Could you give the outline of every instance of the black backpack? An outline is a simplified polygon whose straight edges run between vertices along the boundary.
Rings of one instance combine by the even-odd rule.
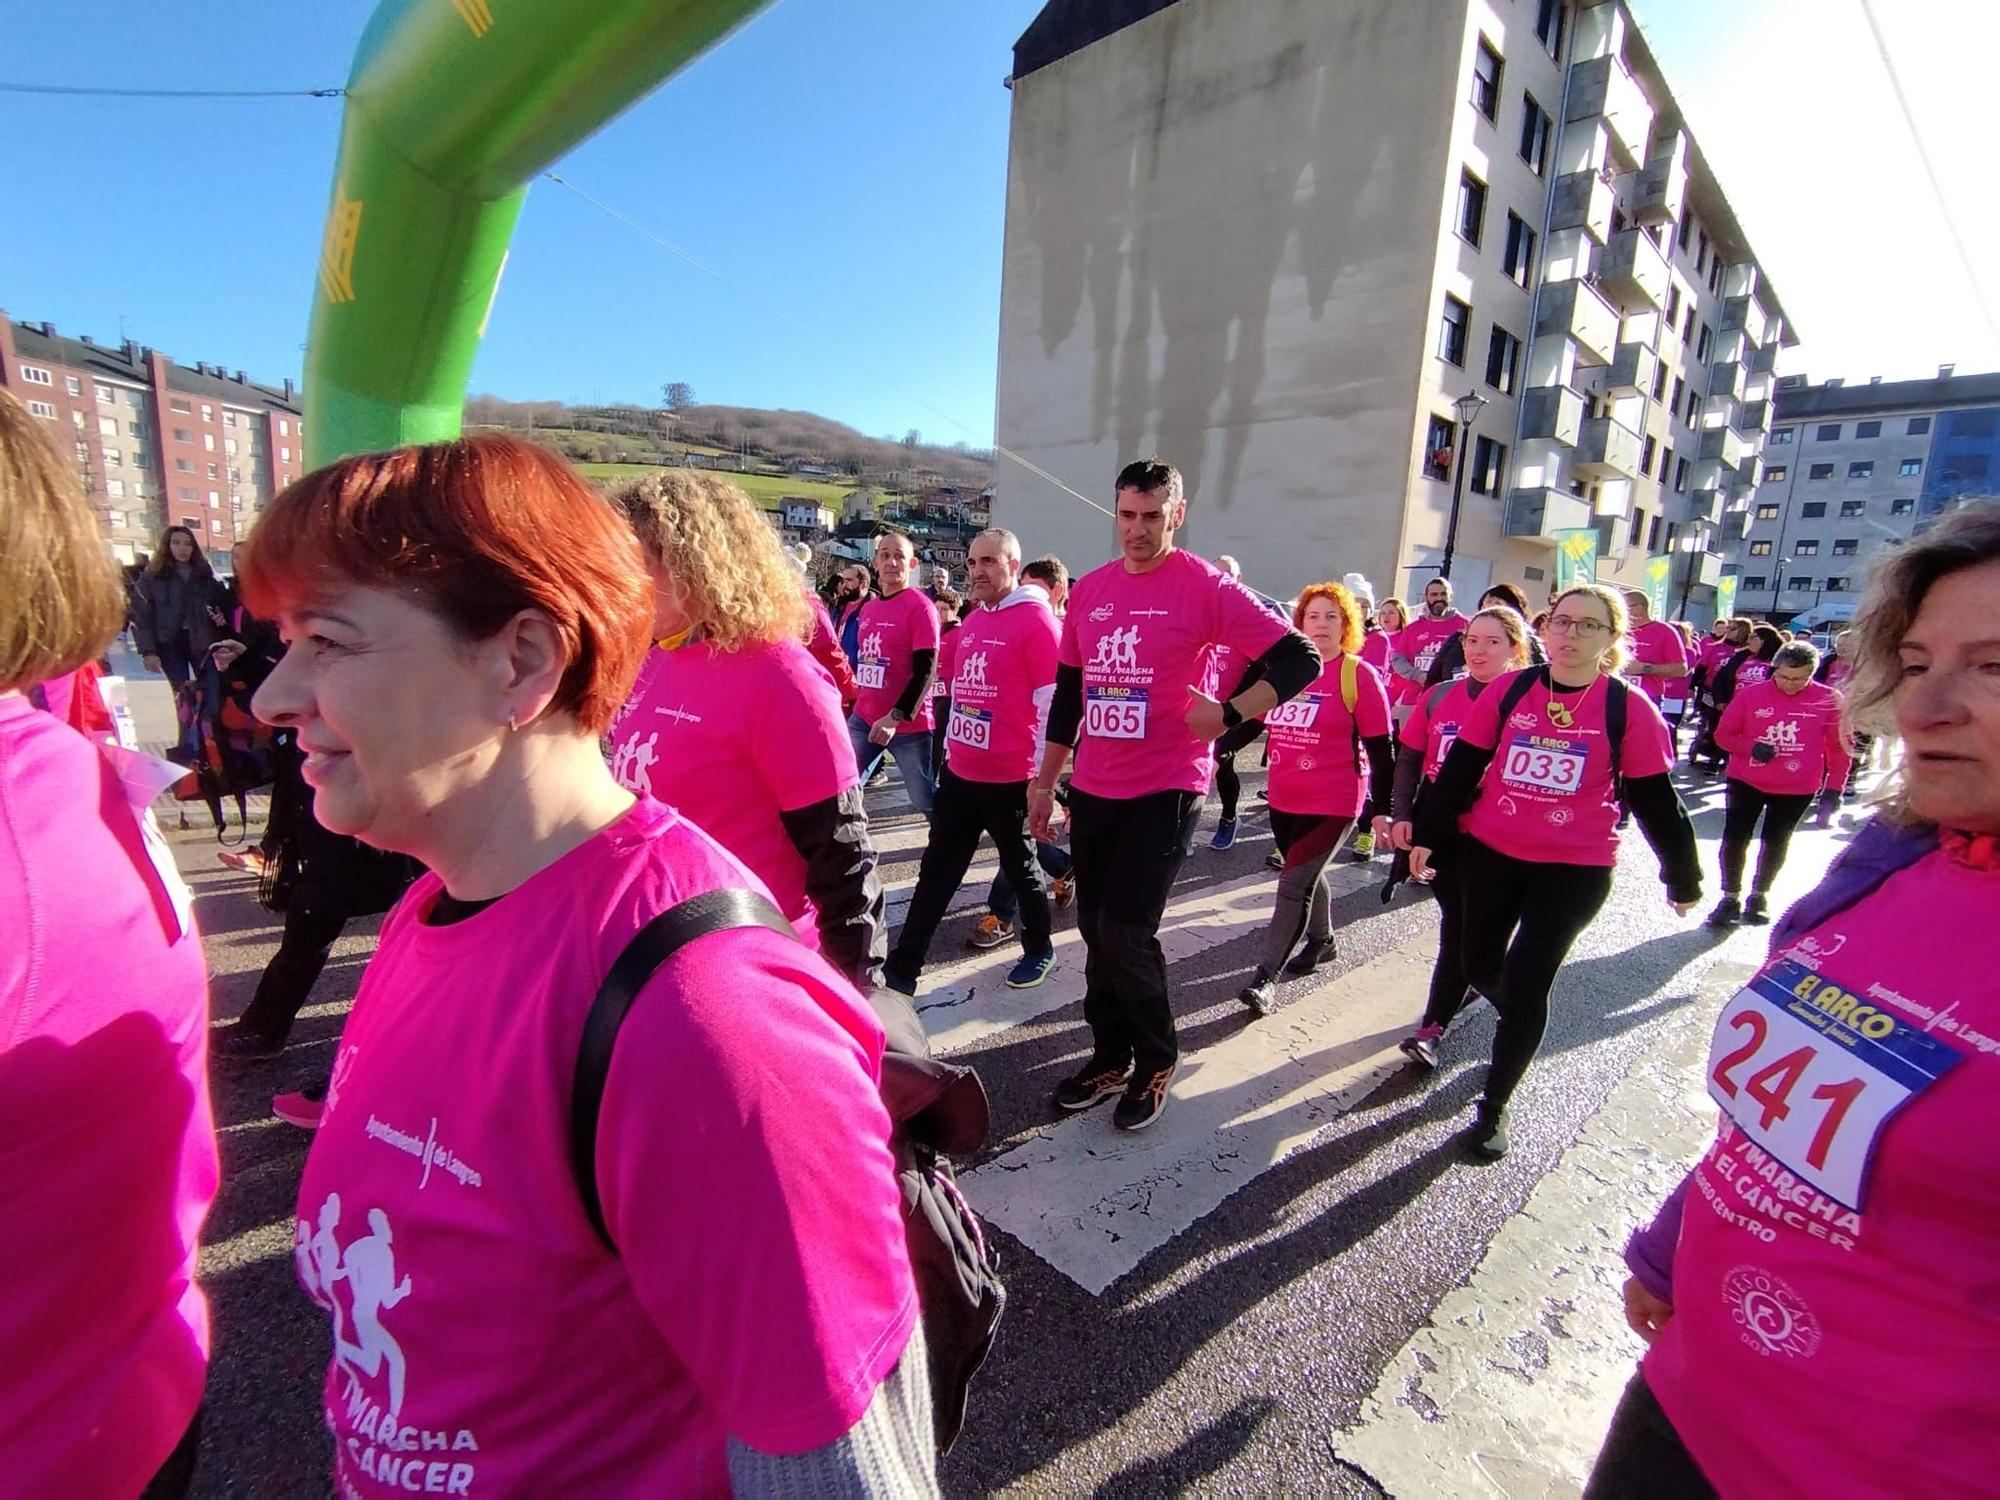
[[[908,1250],[920,1303],[928,1356],[935,1438],[939,1454],[948,1451],[962,1427],[969,1385],[990,1351],[1007,1296],[980,1221],[959,1191],[948,1156],[976,1151],[987,1139],[989,1123],[987,1096],[974,1069],[931,1058],[927,1037],[913,1007],[902,996],[879,992],[870,997],[886,1036],[880,1092],[892,1123],[891,1144],[902,1194]],[[638,994],[662,963],[687,944],[714,931],[759,926],[796,938],[782,914],[764,898],[745,890],[716,890],[688,899],[650,921],[626,944],[593,1000],[579,1047],[569,1129],[572,1166],[588,1218],[605,1246],[616,1252],[603,1218],[594,1167],[598,1119],[617,1035]]]

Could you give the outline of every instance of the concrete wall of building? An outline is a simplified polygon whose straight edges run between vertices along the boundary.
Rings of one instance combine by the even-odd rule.
[[[1417,464],[1418,399],[1431,363],[1439,231],[1458,180],[1446,167],[1465,65],[1465,3],[1353,4],[1315,0],[1185,0],[1014,83],[997,411],[998,440],[1106,507],[1120,465],[1155,452],[1183,468],[1191,491],[1189,546],[1237,555],[1257,586],[1281,595],[1315,579],[1359,568],[1379,582],[1394,577],[1408,542],[1405,499]],[[1057,551],[1079,572],[1111,555],[1109,518],[1002,457],[993,514],[1034,552]]]

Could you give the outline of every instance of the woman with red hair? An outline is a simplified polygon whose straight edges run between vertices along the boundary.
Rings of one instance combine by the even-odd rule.
[[[275,500],[237,558],[247,598],[290,644],[254,700],[259,717],[295,732],[321,824],[429,867],[388,919],[339,1043],[321,1125],[302,1177],[296,1237],[301,1281],[334,1330],[325,1398],[342,1494],[384,1495],[410,1489],[600,1495],[836,1491],[929,1493],[934,1486],[926,1366],[878,1075],[884,1036],[862,997],[790,931],[738,926],[696,938],[632,981],[594,1122],[572,1122],[585,1022],[614,962],[643,927],[693,897],[763,889],[740,863],[664,803],[618,785],[598,744],[648,646],[653,593],[638,542],[619,514],[550,453],[494,435],[347,459],[308,476]]]
[[[1268,791],[1273,832],[1284,862],[1262,960],[1239,999],[1261,1017],[1274,1008],[1278,974],[1308,975],[1334,952],[1326,866],[1366,799],[1385,809],[1390,805],[1392,767],[1390,702],[1381,675],[1359,655],[1364,639],[1363,615],[1355,598],[1341,583],[1323,582],[1304,589],[1294,606],[1293,623],[1320,652],[1324,665],[1317,679],[1302,693],[1263,716],[1271,755]],[[1386,835],[1389,819],[1378,816],[1379,831]]]

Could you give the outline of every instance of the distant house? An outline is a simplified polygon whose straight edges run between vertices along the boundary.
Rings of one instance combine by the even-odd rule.
[[[783,497],[778,510],[786,530],[800,532],[805,539],[813,539],[831,532],[838,518],[829,506],[807,497]]]
[[[832,467],[817,459],[795,457],[787,460],[785,465],[787,472],[795,476],[813,478],[832,478],[836,472]]]

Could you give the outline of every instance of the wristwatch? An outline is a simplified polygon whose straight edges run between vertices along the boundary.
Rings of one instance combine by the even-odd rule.
[[[1243,713],[1234,705],[1233,701],[1225,700],[1221,705],[1221,714],[1225,727],[1231,729],[1240,726],[1244,719]]]

